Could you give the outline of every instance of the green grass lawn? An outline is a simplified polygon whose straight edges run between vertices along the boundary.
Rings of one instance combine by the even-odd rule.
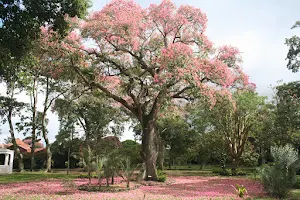
[[[53,173],[35,172],[27,172],[19,173],[15,172],[15,173],[8,175],[0,175],[0,184],[10,183],[21,182],[26,182],[42,180],[51,179],[60,179],[77,178],[78,176],[78,174],[72,174],[68,175],[65,173]]]

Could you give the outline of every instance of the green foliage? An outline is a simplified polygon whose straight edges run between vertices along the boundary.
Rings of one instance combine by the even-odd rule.
[[[96,171],[96,166],[94,153],[89,146],[87,148],[83,148],[81,154],[81,156],[82,160],[80,164],[83,166],[88,173],[89,181],[90,184],[91,182],[91,173],[94,171]]]
[[[287,68],[293,71],[294,72],[298,72],[300,67],[300,62],[299,58],[300,52],[300,37],[298,36],[293,36],[290,38],[286,39],[286,44],[289,48],[289,50],[287,56],[288,61]],[[298,20],[292,28],[298,28],[300,23]]]
[[[0,24],[0,52],[10,52],[11,56],[19,58],[25,55],[30,51],[34,44],[33,43],[39,36],[41,26],[46,24],[59,32],[63,36],[69,28],[63,16],[67,14],[72,17],[76,16],[80,17],[84,17],[90,4],[88,0],[38,0],[40,1],[32,0],[11,0],[9,1],[1,1]],[[6,55],[1,53],[0,57],[1,63],[6,57]]]
[[[175,161],[182,161],[186,163],[195,158],[198,152],[197,139],[198,135],[195,131],[191,130],[189,124],[185,118],[179,115],[175,115],[170,112],[163,117],[158,120],[158,129],[160,137],[163,142],[165,147],[168,147],[168,151],[169,167]]]
[[[230,176],[231,174],[230,170],[228,169],[221,169],[219,173],[219,175],[224,176]]]
[[[165,182],[167,178],[167,175],[164,171],[158,170],[157,173],[158,178],[157,181],[160,182]]]
[[[97,174],[99,187],[101,187],[102,177],[102,173],[104,166],[107,161],[107,158],[105,157],[97,157],[96,164],[96,172]]]
[[[247,194],[247,190],[244,185],[235,184],[237,185],[234,187],[236,191],[238,197],[243,198],[245,194],[246,192]]]
[[[249,136],[252,136],[262,121],[262,109],[265,104],[265,98],[252,91],[238,91],[233,94],[232,100],[225,96],[217,96],[217,103],[211,108],[211,102],[200,98],[196,105],[190,109],[192,113],[190,117],[192,126],[196,132],[201,134],[199,141],[200,150],[199,154],[204,154],[198,157],[202,160],[206,159],[211,161],[213,160],[222,161],[221,165],[225,168],[226,160],[232,160],[232,168],[233,172],[236,170],[240,162],[243,161],[248,164],[254,161],[256,164],[258,155],[255,152],[256,150],[247,146]]]
[[[140,165],[141,164],[137,164],[134,168],[131,163],[130,157],[127,157],[123,160],[125,161],[120,162],[122,171],[123,171],[123,178],[125,178],[127,183],[127,188],[129,188],[130,181],[132,178],[134,172]]]
[[[269,165],[263,167],[260,172],[263,184],[266,190],[273,196],[281,198],[286,197],[290,189],[292,188],[296,181],[296,172],[299,167],[299,162],[298,153],[291,145],[287,145],[283,147],[278,147],[276,146],[271,148],[271,153],[274,159],[274,164],[271,166],[267,166]]]
[[[243,153],[241,157],[242,161],[244,166],[251,167],[256,167],[258,165],[258,161],[259,155],[256,150],[254,146],[255,145],[250,144],[250,142],[247,142],[245,145]]]
[[[239,169],[238,169],[236,173],[237,176],[246,176],[247,174],[247,173]]]
[[[120,150],[120,153],[122,157],[130,157],[132,164],[137,164],[142,163],[141,150],[141,144],[138,143],[132,140],[126,140],[122,142],[122,146]]]
[[[300,145],[299,136],[300,135],[296,133],[300,131],[300,106],[300,81],[295,81],[293,82],[285,83],[277,86],[275,89],[276,94],[275,98],[276,104],[276,119],[275,123],[276,129],[276,143],[282,145],[289,143],[291,143],[296,146]]]
[[[116,150],[113,150],[109,153],[108,154],[106,158],[107,158],[103,164],[103,170],[104,176],[106,179],[106,186],[109,186],[109,178],[113,178],[118,172],[121,166],[120,165],[120,159],[121,161],[120,155],[118,149],[114,149]]]

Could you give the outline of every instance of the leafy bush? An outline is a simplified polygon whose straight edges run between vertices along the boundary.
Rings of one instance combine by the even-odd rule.
[[[221,175],[222,176],[230,176],[231,174],[230,170],[229,170],[225,168],[221,169],[223,168],[214,168],[213,170],[212,168],[212,173]]]
[[[230,170],[226,169],[222,169],[219,173],[219,175],[224,176],[230,176],[231,174]]]
[[[298,189],[300,189],[300,178],[297,178],[293,188]]]
[[[160,182],[165,182],[167,178],[167,174],[164,172],[160,170],[157,171],[158,179],[157,181]]]
[[[239,170],[238,170],[236,174],[238,176],[246,176],[248,174],[246,172]]]
[[[279,198],[283,198],[286,197],[290,189],[292,188],[296,181],[296,172],[299,166],[298,157],[298,153],[291,145],[287,145],[283,147],[271,147],[271,153],[274,159],[274,164],[271,166],[266,166],[262,168],[260,172],[263,184],[266,190],[272,195]]]
[[[217,168],[213,168],[212,171],[212,173],[217,174],[219,174],[222,170],[223,169]]]

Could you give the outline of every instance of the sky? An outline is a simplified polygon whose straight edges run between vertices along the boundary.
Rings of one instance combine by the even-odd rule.
[[[287,61],[285,60],[288,50],[285,44],[285,38],[289,38],[293,35],[300,35],[300,29],[291,30],[291,26],[298,20],[300,20],[300,15],[299,11],[300,5],[300,0],[202,0],[172,0],[178,6],[186,4],[199,8],[208,16],[208,26],[206,34],[215,45],[231,45],[239,48],[242,53],[244,72],[249,75],[250,81],[256,84],[258,93],[265,96],[272,97],[272,93],[271,85],[276,86],[278,81],[288,82],[300,79],[300,73],[293,73],[286,68]],[[58,130],[59,123],[55,114],[49,112],[49,126],[48,124],[50,142],[53,142]],[[92,0],[93,5],[90,10],[97,11],[101,9],[110,0]],[[156,4],[162,2],[159,0],[136,0],[137,3],[146,8],[151,4]],[[0,143],[8,136],[8,126],[1,126]],[[121,140],[129,139],[133,139],[133,134],[127,126]],[[3,86],[0,86],[0,92],[4,91]],[[21,134],[17,135],[17,137],[23,137]]]

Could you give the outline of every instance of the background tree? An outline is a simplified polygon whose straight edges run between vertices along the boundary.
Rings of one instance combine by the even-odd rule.
[[[9,125],[10,139],[13,145],[14,151],[18,160],[18,169],[21,173],[24,170],[23,155],[22,155],[18,146],[16,142],[15,133],[14,122],[13,124],[12,118],[17,115],[20,115],[21,110],[23,109],[25,104],[21,102],[18,102],[13,96],[14,92],[13,88],[10,92],[10,96],[6,97],[0,96],[0,107],[1,105],[0,115],[2,119],[2,123],[4,123],[8,122]]]
[[[276,140],[275,142],[279,145],[284,145],[288,143],[293,143],[297,149],[300,147],[299,139],[300,121],[299,109],[300,101],[300,92],[299,88],[300,84],[299,80],[294,82],[286,83],[279,85],[275,88],[276,95],[275,93],[276,117],[275,123],[276,129]]]
[[[148,8],[144,9],[132,1],[114,0],[100,11],[91,15],[83,22],[78,31],[71,31],[62,43],[53,43],[53,32],[44,33],[44,42],[49,45],[49,52],[55,57],[62,57],[61,66],[67,68],[71,67],[85,83],[95,89],[100,89],[108,97],[125,107],[129,113],[138,119],[142,127],[142,149],[146,170],[146,179],[157,180],[156,166],[157,154],[156,140],[157,136],[156,123],[162,108],[176,98],[189,99],[195,97],[195,93],[209,96],[214,101],[216,92],[220,91],[224,94],[228,94],[228,89],[232,86],[243,86],[248,84],[248,77],[241,72],[239,51],[235,48],[228,46],[215,48],[205,35],[206,23],[206,15],[196,8],[189,6],[182,6],[178,8],[169,0],[163,0],[161,4],[152,5]],[[88,38],[94,47],[85,47],[83,41]]]
[[[138,142],[131,140],[124,140],[126,141],[122,141],[122,148],[121,146],[120,151],[121,157],[128,157],[130,158],[130,162],[134,165],[136,165],[140,163],[142,163],[141,150],[141,144],[138,143]]]
[[[22,80],[24,77],[22,73],[20,73],[13,68],[11,68],[7,67],[5,71],[1,74],[0,79],[6,82],[6,95],[1,94],[0,99],[1,109],[0,116],[3,118],[2,123],[4,123],[8,122],[10,135],[15,153],[15,154],[18,159],[18,169],[20,172],[24,170],[23,157],[23,156],[20,152],[20,150],[16,142],[15,133],[15,128],[12,119],[15,116],[21,116],[21,112],[20,111],[26,107],[26,104],[22,102],[17,101],[16,99],[16,95],[20,93],[24,87],[23,80]],[[20,62],[10,62],[11,65],[16,65],[20,64]],[[25,63],[27,61],[25,61],[21,63]]]
[[[286,39],[286,45],[289,46],[289,50],[287,56],[288,61],[287,68],[293,71],[294,72],[298,72],[298,71],[300,67],[300,59],[299,61],[300,55],[300,37],[295,35],[290,38]],[[300,21],[297,21],[292,27],[292,29],[300,27]]]
[[[236,170],[244,151],[248,138],[256,125],[260,120],[260,108],[264,105],[265,97],[260,97],[255,93],[251,91],[236,91],[233,96],[234,103],[230,102],[227,98],[220,98],[216,104],[211,111],[212,112],[207,112],[211,121],[212,130],[219,132],[222,136],[227,146],[228,150],[228,154],[231,160],[232,164],[232,174],[236,175]]]

